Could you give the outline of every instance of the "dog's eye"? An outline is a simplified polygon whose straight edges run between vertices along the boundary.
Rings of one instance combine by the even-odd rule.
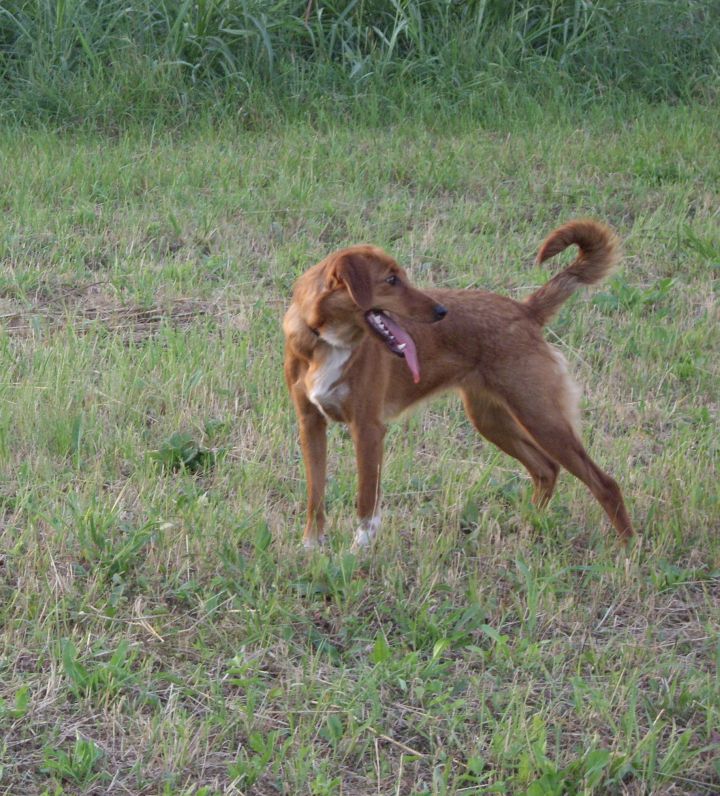
[[[392,285],[396,285],[398,284],[400,280],[399,279],[396,275],[392,274],[385,279],[385,280],[388,284]]]

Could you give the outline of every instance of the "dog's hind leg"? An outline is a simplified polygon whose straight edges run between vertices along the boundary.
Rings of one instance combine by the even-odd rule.
[[[525,377],[524,384],[506,386],[503,391],[510,410],[539,446],[553,459],[586,484],[603,508],[621,538],[627,541],[633,534],[633,527],[626,509],[621,491],[615,480],[596,465],[586,452],[576,430],[575,415],[577,396],[573,394],[573,386],[562,376],[551,380],[547,378],[547,369],[543,363],[537,368],[536,379],[532,378],[533,362],[516,363],[516,368],[522,371]],[[527,385],[533,383],[535,390],[528,390]]]
[[[544,507],[551,498],[560,468],[533,440],[530,436],[517,422],[505,407],[486,393],[469,386],[461,389],[461,394],[467,415],[479,433],[503,451],[520,461],[530,473],[534,485],[533,502],[537,507]]]

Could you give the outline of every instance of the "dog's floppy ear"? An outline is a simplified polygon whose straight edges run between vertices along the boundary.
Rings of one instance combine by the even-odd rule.
[[[370,269],[368,269],[364,257],[358,254],[343,254],[336,258],[329,268],[328,281],[328,286],[334,286],[340,283],[344,285],[353,300],[362,310],[366,311],[372,308],[373,292]]]

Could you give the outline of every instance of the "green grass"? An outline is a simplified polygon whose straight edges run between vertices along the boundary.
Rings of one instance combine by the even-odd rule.
[[[718,407],[718,129],[713,108],[681,106],[645,108],[633,119],[595,111],[485,128],[468,122],[440,132],[417,121],[389,127],[281,125],[252,132],[230,123],[172,134],[135,130],[111,137],[6,129],[0,135],[0,368],[0,504],[0,794],[456,794],[711,794],[720,791]],[[606,285],[570,301],[548,331],[584,387],[584,437],[594,458],[620,481],[641,539],[630,551],[621,550],[589,492],[565,473],[547,512],[531,508],[526,474],[474,434],[454,397],[443,398],[391,426],[387,441],[384,528],[374,552],[351,555],[355,479],[351,444],[341,427],[332,428],[328,499],[330,546],[309,556],[300,547],[305,496],[294,420],[282,379],[280,321],[295,276],[335,247],[368,240],[390,249],[420,285],[483,286],[520,298],[561,266],[533,266],[537,245],[553,226],[577,215],[592,215],[613,224],[626,244],[623,267]]]
[[[619,93],[656,101],[717,98],[720,84],[720,7],[715,0],[468,0],[271,0],[205,0],[170,3],[153,0],[6,0],[0,8],[0,114],[31,125],[44,124],[121,130],[138,117],[153,125],[195,125],[198,114],[237,119],[244,127],[256,128],[270,118],[344,116],[379,122],[422,114],[426,119],[452,119],[460,112],[480,120],[497,119],[529,99],[567,104],[568,95],[587,105]]]

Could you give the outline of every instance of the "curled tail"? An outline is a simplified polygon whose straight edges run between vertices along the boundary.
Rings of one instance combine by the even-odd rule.
[[[607,276],[619,261],[619,239],[607,226],[590,219],[572,220],[553,231],[545,240],[540,249],[536,259],[538,264],[555,255],[574,244],[579,247],[579,254],[572,263],[525,300],[526,307],[540,325],[544,325],[554,316],[561,306],[578,287],[598,282]]]

